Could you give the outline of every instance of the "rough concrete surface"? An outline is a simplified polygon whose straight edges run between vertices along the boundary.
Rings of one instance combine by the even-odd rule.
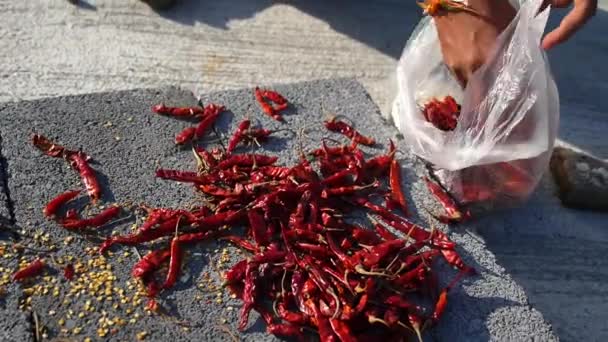
[[[188,186],[156,180],[153,176],[155,167],[193,168],[191,152],[174,147],[172,141],[175,133],[188,124],[182,121],[151,114],[149,107],[162,100],[170,104],[193,104],[195,99],[184,92],[168,88],[160,90],[140,90],[64,97],[0,105],[0,133],[5,137],[4,154],[8,161],[9,185],[14,203],[17,224],[30,233],[40,230],[58,242],[58,256],[73,255],[84,260],[92,258],[85,253],[85,247],[95,245],[80,237],[66,246],[62,241],[70,235],[42,217],[41,208],[48,199],[60,192],[80,186],[80,180],[62,161],[40,155],[28,142],[32,130],[48,135],[69,146],[81,147],[98,162],[94,167],[102,176],[106,202],[124,202],[128,200],[166,206],[186,205],[194,200],[192,189]],[[468,278],[452,292],[445,318],[432,334],[436,340],[446,341],[528,340],[549,341],[557,339],[539,311],[529,305],[530,300],[524,291],[498,262],[481,237],[459,229],[450,232],[451,237],[460,244],[464,260],[481,271],[479,276]],[[228,307],[237,304],[224,295],[222,305],[215,304],[216,296],[199,292],[193,282],[205,271],[216,275],[208,260],[216,261],[221,248],[212,243],[195,249],[188,259],[189,275],[177,288],[161,296],[163,305],[171,308],[172,315],[193,325],[188,333],[170,320],[143,315],[138,324],[120,327],[110,340],[131,340],[137,332],[146,331],[150,340],[228,340],[229,336],[220,327],[224,318],[234,332],[238,305],[232,311]],[[295,109],[286,115],[286,120],[291,128],[307,127],[305,146],[317,146],[321,137],[328,135],[321,127],[321,119],[328,113],[342,114],[357,123],[357,127],[363,134],[371,134],[381,143],[397,137],[397,130],[381,120],[378,110],[359,83],[351,80],[336,80],[305,83],[274,87],[295,103]],[[49,337],[70,336],[60,333],[57,321],[62,317],[72,333],[74,328],[83,328],[78,337],[96,337],[97,322],[103,309],[109,317],[124,315],[125,305],[115,311],[109,301],[92,299],[97,311],[88,314],[89,324],[76,317],[89,295],[85,293],[76,299],[73,294],[66,304],[49,296],[35,297],[31,306],[39,314],[42,324],[49,327]],[[268,128],[285,128],[264,116],[255,104],[251,89],[202,95],[203,100],[226,104],[232,113],[222,116],[217,126],[221,132],[229,132],[242,117],[248,115]],[[405,195],[412,199],[413,206],[427,205],[428,195],[417,175],[423,173],[423,167],[406,153],[401,161],[409,191]],[[261,150],[279,154],[282,163],[294,162],[298,143],[287,131],[284,136],[273,140]],[[135,255],[123,256],[132,249],[122,247],[114,250],[115,255],[107,258],[117,278],[116,286],[123,288]],[[253,341],[270,340],[257,321],[241,338]],[[67,282],[60,279],[61,294],[67,291]],[[113,229],[124,230],[128,224],[118,225]],[[401,141],[397,141],[401,150],[408,151]],[[204,297],[202,301],[192,299],[198,294]],[[67,319],[70,308],[75,313]],[[378,153],[385,145],[376,150],[367,151]]]

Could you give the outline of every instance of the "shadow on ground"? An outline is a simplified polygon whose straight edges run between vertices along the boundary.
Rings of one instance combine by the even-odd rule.
[[[214,27],[226,29],[228,21],[236,19],[244,19],[252,17],[258,12],[276,4],[291,5],[308,14],[324,21],[335,30],[376,49],[381,52],[394,58],[398,58],[408,37],[421,16],[420,8],[416,6],[415,1],[385,0],[370,1],[362,0],[336,0],[332,1],[306,0],[275,1],[265,0],[234,0],[227,2],[188,0],[180,0],[176,6],[170,10],[158,12],[166,18],[188,26],[200,22]]]
[[[531,305],[542,313],[545,319],[551,323],[556,334],[563,341],[608,341],[608,329],[604,321],[605,314],[608,310],[608,290],[604,285],[608,279],[608,260],[605,256],[608,252],[608,231],[606,227],[608,215],[562,208],[556,198],[550,192],[552,180],[546,176],[540,188],[525,206],[488,217],[477,223],[489,249],[494,253],[498,261],[526,292]]]

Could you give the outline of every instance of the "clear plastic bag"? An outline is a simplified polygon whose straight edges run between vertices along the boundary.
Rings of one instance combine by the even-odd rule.
[[[540,45],[550,10],[538,13],[542,0],[521,0],[515,4],[519,9],[516,17],[500,36],[489,59],[469,80],[466,89],[462,88],[443,63],[437,32],[433,20],[427,17],[422,20],[408,41],[398,65],[396,76],[398,88],[391,115],[394,123],[404,136],[413,153],[427,161],[436,169],[443,184],[460,202],[489,204],[501,206],[515,204],[525,200],[537,185],[546,168],[556,138],[559,120],[559,96],[546,56]],[[462,107],[456,128],[452,131],[442,131],[426,120],[421,109],[432,98],[442,98],[451,95]]]

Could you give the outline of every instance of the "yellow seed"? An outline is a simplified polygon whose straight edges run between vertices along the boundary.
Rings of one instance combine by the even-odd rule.
[[[56,312],[53,310],[51,310],[47,313],[51,316],[55,315]]]
[[[144,340],[146,338],[147,334],[147,332],[145,331],[143,331],[136,334],[136,336],[137,340],[140,341]]]
[[[102,328],[98,328],[97,331],[99,337],[105,337],[107,335],[108,331],[108,329]]]
[[[129,320],[130,325],[131,324],[135,324],[136,323],[136,319],[133,318]]]
[[[80,312],[78,315],[79,318],[84,318],[85,314],[84,312]]]
[[[58,320],[58,324],[59,326],[63,326],[65,324],[65,320],[62,318]]]
[[[80,333],[82,330],[82,328],[80,327],[75,327],[73,330],[73,334],[77,334],[76,335]]]
[[[91,342],[92,341],[90,337],[86,337],[84,340],[84,342]]]

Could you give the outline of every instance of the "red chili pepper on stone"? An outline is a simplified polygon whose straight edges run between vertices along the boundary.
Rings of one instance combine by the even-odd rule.
[[[99,184],[94,170],[90,166],[87,161],[82,155],[78,154],[74,154],[69,157],[70,164],[74,170],[76,170],[80,175],[83,183],[93,203],[100,199],[101,195],[101,188]]]
[[[461,221],[465,217],[452,197],[439,185],[433,182],[427,177],[424,178],[427,187],[433,196],[437,199],[444,209],[447,215],[446,216],[447,219],[456,222]]]
[[[391,189],[391,198],[398,206],[405,216],[409,216],[409,212],[407,207],[407,203],[401,187],[402,180],[401,175],[401,169],[399,163],[393,159],[391,163],[390,170],[389,182]]]
[[[257,86],[254,91],[254,93],[256,100],[262,109],[264,113],[275,120],[282,122],[284,121],[281,115],[280,113],[279,115],[279,110],[277,110],[270,104],[264,99],[263,92]]]
[[[12,276],[12,281],[20,281],[40,275],[44,269],[46,265],[42,259],[36,259],[28,265],[14,273]]]
[[[170,261],[168,273],[165,281],[162,287],[165,289],[168,289],[174,286],[177,281],[181,267],[182,261],[182,253],[179,236],[176,235],[171,241],[170,252]]]
[[[63,272],[64,278],[71,281],[74,278],[75,272],[74,266],[71,264],[69,264],[64,267]]]
[[[361,135],[361,134],[348,124],[340,120],[337,120],[335,117],[331,119],[324,122],[325,127],[329,130],[333,132],[340,133],[352,140],[356,143],[368,146],[372,146],[375,145],[375,140],[372,138]]]
[[[196,128],[194,127],[188,127],[186,128],[176,135],[175,140],[175,144],[180,145],[186,144],[187,143],[191,141],[194,137],[196,132]]]
[[[151,252],[146,255],[133,266],[131,273],[133,277],[138,278],[144,278],[148,275],[152,273],[161,266],[164,262],[170,258],[170,249],[163,249],[161,250],[156,250]]]
[[[72,200],[81,193],[81,190],[72,190],[63,193],[57,196],[50,201],[48,203],[45,207],[43,211],[44,215],[48,217],[55,215],[62,205]]]
[[[199,107],[168,107],[163,102],[152,107],[152,111],[158,114],[176,117],[194,117],[203,114],[203,108]]]
[[[236,130],[233,135],[229,141],[227,149],[227,153],[230,154],[237,146],[242,140],[244,135],[245,131],[248,130],[251,124],[250,120],[246,119],[245,119],[238,125]]]
[[[63,227],[70,230],[74,229],[95,228],[100,227],[111,221],[113,219],[121,213],[121,207],[113,206],[106,209],[100,213],[90,218],[84,219],[64,219],[60,222]]]

